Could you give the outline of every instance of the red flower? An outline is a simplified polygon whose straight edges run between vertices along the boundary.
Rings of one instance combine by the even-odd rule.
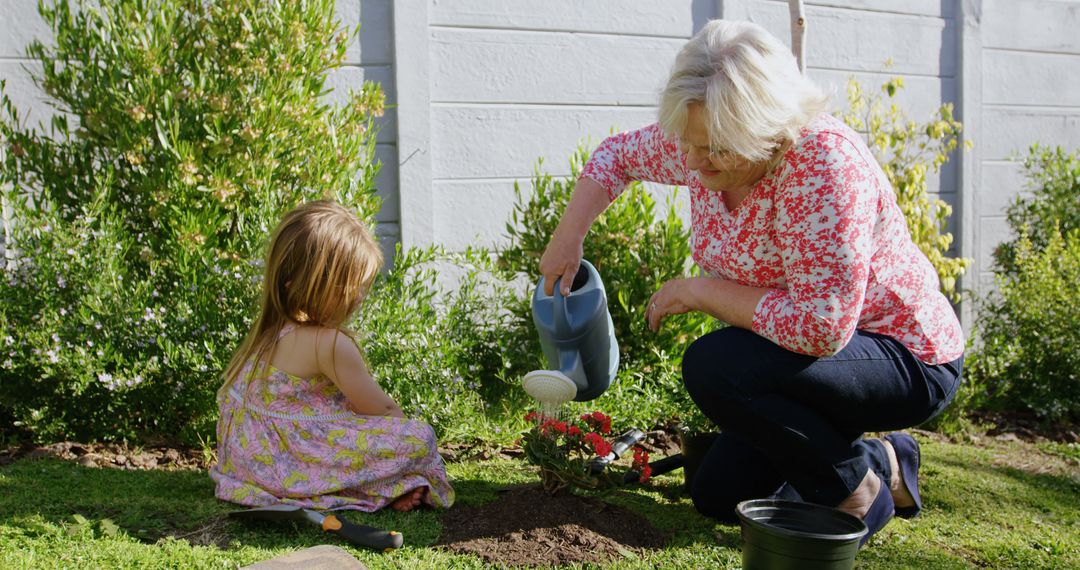
[[[548,418],[543,420],[540,424],[538,428],[539,432],[543,434],[547,434],[553,427],[556,421],[556,420]]]
[[[572,436],[577,437],[582,435],[582,431],[579,427],[575,425],[569,426],[567,431],[568,435]]]
[[[540,416],[536,411],[532,411],[527,413],[524,417],[525,420],[531,422],[535,422]]]
[[[602,434],[609,434],[611,430],[611,418],[598,411],[595,411],[590,414],[581,415],[582,420]]]
[[[650,459],[647,451],[643,448],[639,446],[634,447],[633,462],[633,468],[639,468],[648,464]]]
[[[591,432],[584,435],[585,441],[591,445],[594,452],[597,456],[602,457],[607,456],[612,450],[612,446],[601,435]]]
[[[639,482],[646,483],[651,479],[652,469],[650,465],[646,464],[641,470],[639,478]]]

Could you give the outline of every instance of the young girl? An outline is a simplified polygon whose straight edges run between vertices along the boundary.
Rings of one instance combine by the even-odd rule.
[[[289,212],[273,235],[266,264],[260,315],[228,366],[219,392],[218,463],[210,470],[218,498],[243,505],[266,506],[281,503],[319,509],[346,508],[372,512],[387,506],[406,512],[421,504],[449,508],[454,498],[430,425],[406,418],[398,405],[383,391],[369,373],[354,337],[343,327],[360,304],[382,264],[382,255],[368,230],[354,214],[335,202],[317,200]]]

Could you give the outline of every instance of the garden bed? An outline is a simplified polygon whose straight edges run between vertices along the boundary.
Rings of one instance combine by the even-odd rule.
[[[498,499],[480,506],[453,508],[442,517],[443,530],[437,545],[452,552],[475,555],[490,564],[514,566],[552,566],[576,563],[604,564],[620,557],[638,558],[647,549],[663,548],[667,541],[667,535],[653,527],[647,519],[626,509],[592,498],[564,493],[554,496],[549,495],[536,485],[510,487],[500,491]]]

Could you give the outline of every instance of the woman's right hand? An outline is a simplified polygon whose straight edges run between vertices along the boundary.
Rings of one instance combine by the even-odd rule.
[[[540,260],[539,270],[544,279],[545,294],[549,296],[554,295],[554,282],[560,278],[560,290],[563,296],[568,295],[573,281],[579,268],[583,254],[583,240],[575,237],[569,237],[556,230],[548,244]]]
[[[545,294],[551,296],[554,292],[554,281],[561,278],[560,289],[563,295],[568,295],[583,256],[583,242],[589,228],[598,215],[609,205],[610,200],[605,189],[597,182],[584,176],[576,182],[573,194],[541,258],[539,270],[544,279]]]

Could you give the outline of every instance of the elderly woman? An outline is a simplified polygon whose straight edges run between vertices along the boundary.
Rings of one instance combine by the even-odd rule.
[[[666,281],[653,296],[645,313],[652,331],[669,315],[701,310],[732,325],[699,338],[685,350],[682,367],[685,386],[694,402],[722,431],[692,482],[692,499],[700,513],[733,521],[735,504],[744,499],[777,496],[833,506],[864,519],[872,535],[895,516],[915,516],[922,508],[916,479],[920,461],[918,445],[907,433],[891,433],[883,439],[862,439],[864,432],[903,429],[933,418],[952,400],[959,382],[965,341],[954,311],[940,291],[935,270],[913,242],[888,180],[860,136],[824,111],[827,98],[799,72],[790,50],[762,28],[750,23],[711,21],[682,48],[660,100],[659,124],[609,137],[593,153],[539,265],[549,287],[559,277],[565,294],[581,260],[584,238],[593,221],[632,179],[688,186],[691,198],[693,258],[707,276]]]

